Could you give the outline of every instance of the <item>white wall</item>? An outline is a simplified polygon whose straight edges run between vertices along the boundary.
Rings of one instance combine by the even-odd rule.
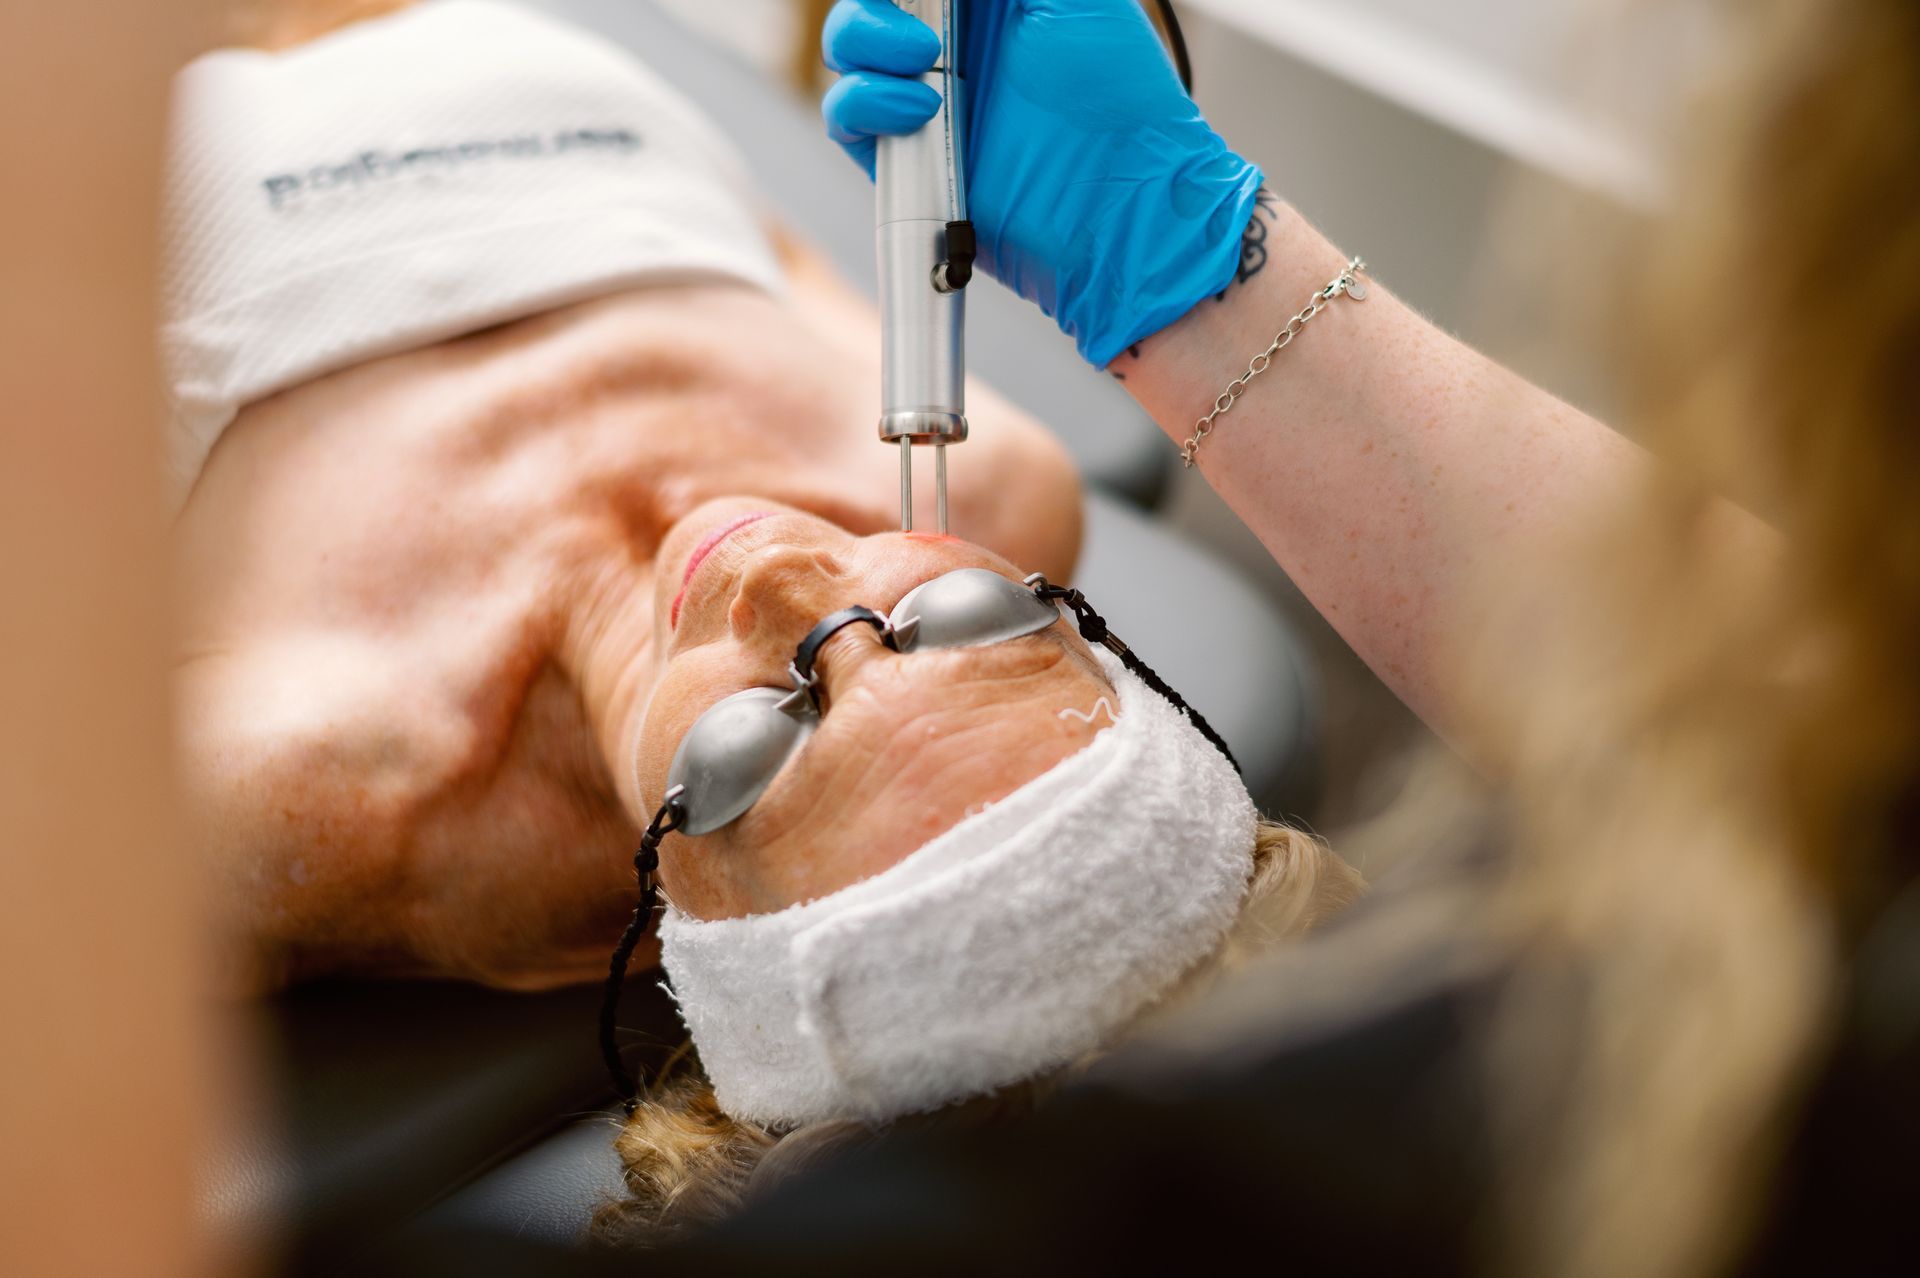
[[[1629,65],[1644,79],[1647,16],[1627,21],[1617,4],[1586,0],[1454,0],[1440,5],[1420,0],[1184,0],[1183,9],[1292,60],[1312,66],[1540,171],[1642,207],[1657,203],[1659,184],[1647,157],[1611,108],[1607,72]]]

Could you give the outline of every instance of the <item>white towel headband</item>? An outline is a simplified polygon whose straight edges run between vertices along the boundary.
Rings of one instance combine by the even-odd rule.
[[[991,807],[965,820],[884,872],[826,897],[768,915],[697,921],[669,907],[659,930],[670,984],[721,1106],[736,1118],[783,1127],[844,1116],[879,1121],[981,1095],[1069,1063],[1103,1044],[1215,948],[1239,910],[1251,871],[1257,814],[1238,773],[1180,712],[1103,650],[1095,649],[1118,693],[1120,715],[1091,744]]]
[[[226,49],[200,57],[177,76],[170,148],[161,346],[174,410],[170,446],[182,501],[218,438],[242,406],[331,371],[621,290],[691,279],[730,281],[776,292],[782,278],[743,161],[698,110],[624,49],[554,17],[494,0],[443,0],[364,20],[282,52]]]

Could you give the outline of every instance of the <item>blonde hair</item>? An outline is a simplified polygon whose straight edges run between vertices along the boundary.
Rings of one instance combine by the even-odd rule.
[[[623,1165],[627,1196],[602,1206],[593,1223],[599,1239],[626,1245],[659,1245],[728,1215],[747,1200],[836,1152],[875,1135],[868,1126],[852,1121],[815,1124],[782,1135],[729,1117],[685,1050],[664,1071],[623,1126],[614,1144]],[[1359,875],[1313,836],[1264,820],[1257,831],[1253,872],[1239,918],[1214,954],[1184,980],[1161,1006],[1188,1000],[1257,954],[1311,930],[1356,900],[1364,889]],[[991,1122],[1029,1111],[1089,1060],[1061,1071],[934,1114],[903,1121],[918,1126]]]
[[[1914,847],[1897,845],[1896,807],[1920,768],[1920,424],[1920,11],[1908,0],[1772,1],[1740,9],[1757,34],[1753,57],[1706,115],[1709,126],[1676,167],[1688,180],[1616,316],[1635,429],[1659,460],[1644,497],[1585,549],[1585,609],[1568,617],[1523,687],[1508,739],[1519,855],[1500,919],[1525,958],[1502,1024],[1498,1069],[1513,1106],[1503,1124],[1506,1269],[1519,1273],[1677,1275],[1712,1272],[1736,1259],[1763,1202],[1805,1078],[1829,1031],[1842,945],[1881,900],[1887,878],[1914,872]],[[1566,1026],[1568,973],[1576,973],[1575,1068],[1549,1073],[1542,1026]],[[1762,515],[1778,536],[1728,508],[1727,497]]]

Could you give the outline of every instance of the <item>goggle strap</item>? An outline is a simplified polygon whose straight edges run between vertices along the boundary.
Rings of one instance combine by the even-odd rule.
[[[614,951],[604,986],[599,1018],[599,1044],[604,1063],[625,1112],[630,1116],[638,1104],[638,1083],[623,1061],[615,1038],[619,1001],[631,956],[647,930],[658,907],[659,893],[658,877],[659,848],[665,837],[682,826],[687,816],[683,801],[684,787],[677,786],[670,790],[645,831],[633,861],[640,894],[632,915]]]
[[[1040,598],[1065,605],[1073,612],[1082,637],[1089,643],[1102,645],[1118,656],[1124,665],[1154,691],[1164,697],[1182,712],[1207,741],[1220,751],[1238,773],[1245,775],[1229,746],[1204,717],[1194,709],[1135,653],[1110,631],[1104,618],[1093,609],[1080,590],[1052,585],[1042,574],[1035,573],[1024,579]]]

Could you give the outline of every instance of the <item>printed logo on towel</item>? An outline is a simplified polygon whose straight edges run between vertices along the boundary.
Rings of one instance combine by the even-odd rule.
[[[489,164],[555,158],[589,153],[624,155],[640,150],[643,140],[631,129],[619,127],[568,129],[397,150],[367,149],[349,160],[275,174],[262,179],[262,188],[271,211],[289,211],[319,196],[366,189],[404,179],[419,179]]]

